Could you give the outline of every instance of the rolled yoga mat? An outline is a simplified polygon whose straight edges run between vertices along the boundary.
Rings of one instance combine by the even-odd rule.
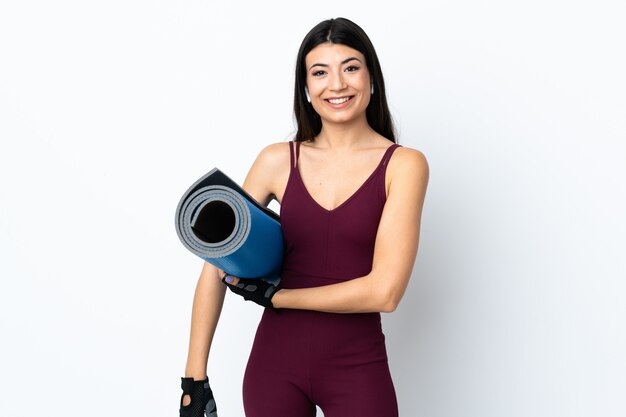
[[[261,278],[271,282],[278,282],[283,260],[283,238],[278,215],[260,204],[237,184],[218,169],[214,168],[191,186],[183,195],[176,210],[176,231],[181,241],[186,248],[202,259],[216,266],[231,275],[244,278]]]

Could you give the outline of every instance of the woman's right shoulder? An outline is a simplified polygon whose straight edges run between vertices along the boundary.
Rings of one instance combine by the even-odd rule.
[[[289,176],[290,169],[289,142],[273,143],[267,146],[261,150],[249,171],[244,183],[244,188],[255,198],[263,204],[268,204],[271,199],[281,195]]]
[[[289,167],[290,153],[289,147],[292,146],[292,142],[279,142],[277,143],[273,143],[263,148],[260,152],[255,163],[262,166],[264,169],[272,171],[282,170]]]

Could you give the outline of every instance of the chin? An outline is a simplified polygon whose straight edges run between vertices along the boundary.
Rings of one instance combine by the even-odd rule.
[[[334,116],[336,117],[330,117],[327,119],[329,122],[336,123],[350,123],[355,122],[361,120],[366,120],[366,117],[364,112],[363,114],[353,115],[347,115],[344,117],[338,116],[340,117]]]

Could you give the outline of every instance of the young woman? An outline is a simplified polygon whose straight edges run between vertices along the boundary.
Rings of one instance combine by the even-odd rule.
[[[207,416],[216,417],[215,406],[206,376],[208,352],[224,299],[225,284],[234,292],[265,307],[248,362],[242,387],[246,417],[315,417],[317,404],[327,417],[396,417],[398,413],[395,391],[388,367],[384,336],[381,327],[380,312],[391,312],[396,309],[407,287],[417,252],[422,208],[428,180],[428,165],[422,153],[396,144],[393,125],[386,101],[384,80],[376,53],[368,37],[360,27],[347,19],[337,18],[318,23],[304,38],[297,57],[294,108],[298,130],[293,142],[270,145],[261,152],[251,168],[243,187],[264,205],[275,199],[280,203],[281,224],[285,241],[285,257],[280,285],[275,287],[265,282],[229,276],[209,264],[204,265],[194,299],[190,346],[183,388],[181,416],[200,417],[205,407]]]

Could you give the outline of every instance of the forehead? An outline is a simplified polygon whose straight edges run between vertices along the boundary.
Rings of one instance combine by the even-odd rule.
[[[355,57],[365,63],[365,56],[357,50],[345,45],[326,42],[315,47],[305,56],[305,63],[307,68],[311,65],[317,63],[321,63],[330,65],[335,63],[339,63],[350,57]]]

